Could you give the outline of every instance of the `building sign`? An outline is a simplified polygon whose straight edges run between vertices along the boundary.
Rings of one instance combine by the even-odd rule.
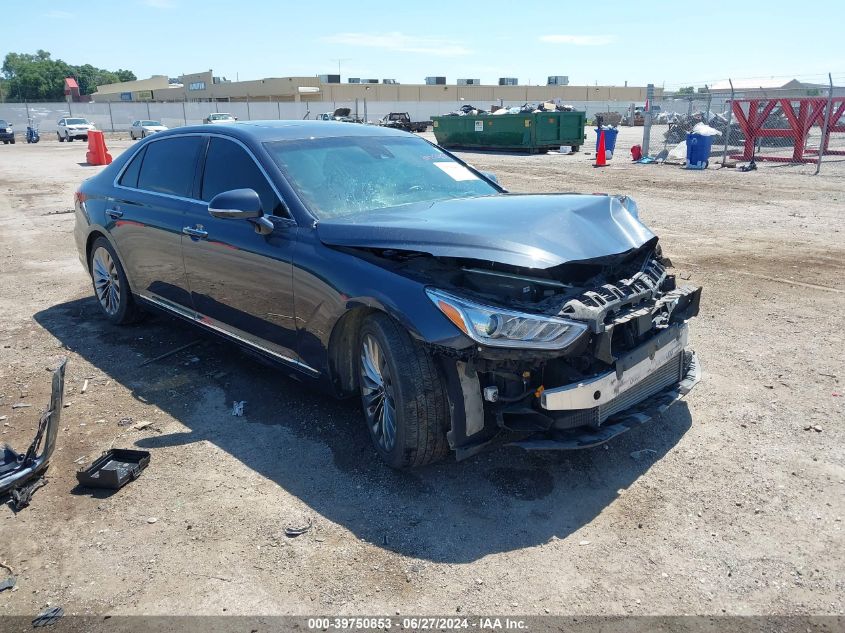
[[[120,100],[123,101],[132,101],[132,93],[130,92],[123,92],[121,93],[120,94]]]
[[[146,90],[136,91],[135,95],[137,99],[142,101],[147,100],[152,100],[153,96],[152,91]]]

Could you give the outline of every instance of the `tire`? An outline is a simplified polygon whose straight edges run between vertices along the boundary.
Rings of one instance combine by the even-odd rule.
[[[449,451],[446,433],[449,417],[449,409],[444,380],[431,353],[419,343],[413,340],[405,329],[387,315],[379,313],[367,318],[360,329],[357,348],[358,380],[365,420],[377,452],[388,465],[397,469],[405,469],[433,463],[445,457]],[[393,425],[391,442],[390,424]]]
[[[143,315],[132,294],[122,265],[109,241],[103,237],[98,237],[92,245],[89,260],[89,269],[92,279],[95,297],[103,315],[112,323],[116,325],[123,325],[137,322]]]
[[[145,133],[146,132],[142,130],[141,137],[141,139],[144,139],[146,135]]]
[[[68,142],[73,142],[74,138],[72,137],[68,134],[66,134],[65,139]]]
[[[15,139],[11,139],[10,142],[11,144],[15,144],[16,142],[16,140]]]
[[[82,138],[83,141],[86,142],[88,141],[88,135],[84,135]]]
[[[134,133],[130,131],[130,139],[134,141],[135,140],[137,140],[135,136],[134,137]]]
[[[57,137],[59,142],[63,142],[65,141],[64,136],[63,138],[59,132],[57,132]]]

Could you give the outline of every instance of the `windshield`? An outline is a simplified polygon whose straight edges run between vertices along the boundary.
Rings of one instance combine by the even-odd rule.
[[[162,125],[160,121],[148,120],[144,120],[146,121],[141,121],[141,125],[144,126],[160,126]]]
[[[353,216],[362,212],[408,204],[497,194],[499,190],[431,144],[418,137],[343,137],[308,139],[267,143],[266,147],[273,159],[309,208],[319,218]]]
[[[212,120],[222,120],[233,119],[234,117],[230,114],[226,114],[220,113],[222,114],[214,114],[210,115],[209,119]]]
[[[67,119],[66,120],[66,124],[69,125],[85,125],[90,123],[85,119],[83,118],[69,118]]]

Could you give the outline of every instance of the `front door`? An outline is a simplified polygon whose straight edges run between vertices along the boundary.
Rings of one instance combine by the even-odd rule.
[[[220,330],[277,358],[298,364],[292,280],[292,249],[296,235],[296,225],[289,217],[276,192],[250,152],[237,141],[212,135],[208,141],[207,153],[200,185],[200,197],[205,204],[192,210],[184,221],[183,252],[193,304],[201,321],[211,328]],[[208,202],[219,192],[248,187],[259,194],[265,215],[274,223],[275,229],[270,235],[260,235],[250,221],[213,218],[208,212]]]

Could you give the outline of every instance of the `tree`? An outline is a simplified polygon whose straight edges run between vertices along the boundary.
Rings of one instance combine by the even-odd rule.
[[[695,93],[694,87],[693,86],[689,86],[687,87],[683,87],[678,89],[677,94],[682,95],[691,95]]]
[[[49,101],[62,100],[64,96],[64,78],[74,77],[79,85],[81,94],[85,95],[92,94],[99,85],[137,79],[132,71],[121,69],[114,71],[97,68],[90,64],[78,66],[70,65],[61,60],[53,60],[49,51],[38,49],[35,54],[19,53],[7,53],[1,70],[4,81],[4,94],[6,99],[21,101]]]

